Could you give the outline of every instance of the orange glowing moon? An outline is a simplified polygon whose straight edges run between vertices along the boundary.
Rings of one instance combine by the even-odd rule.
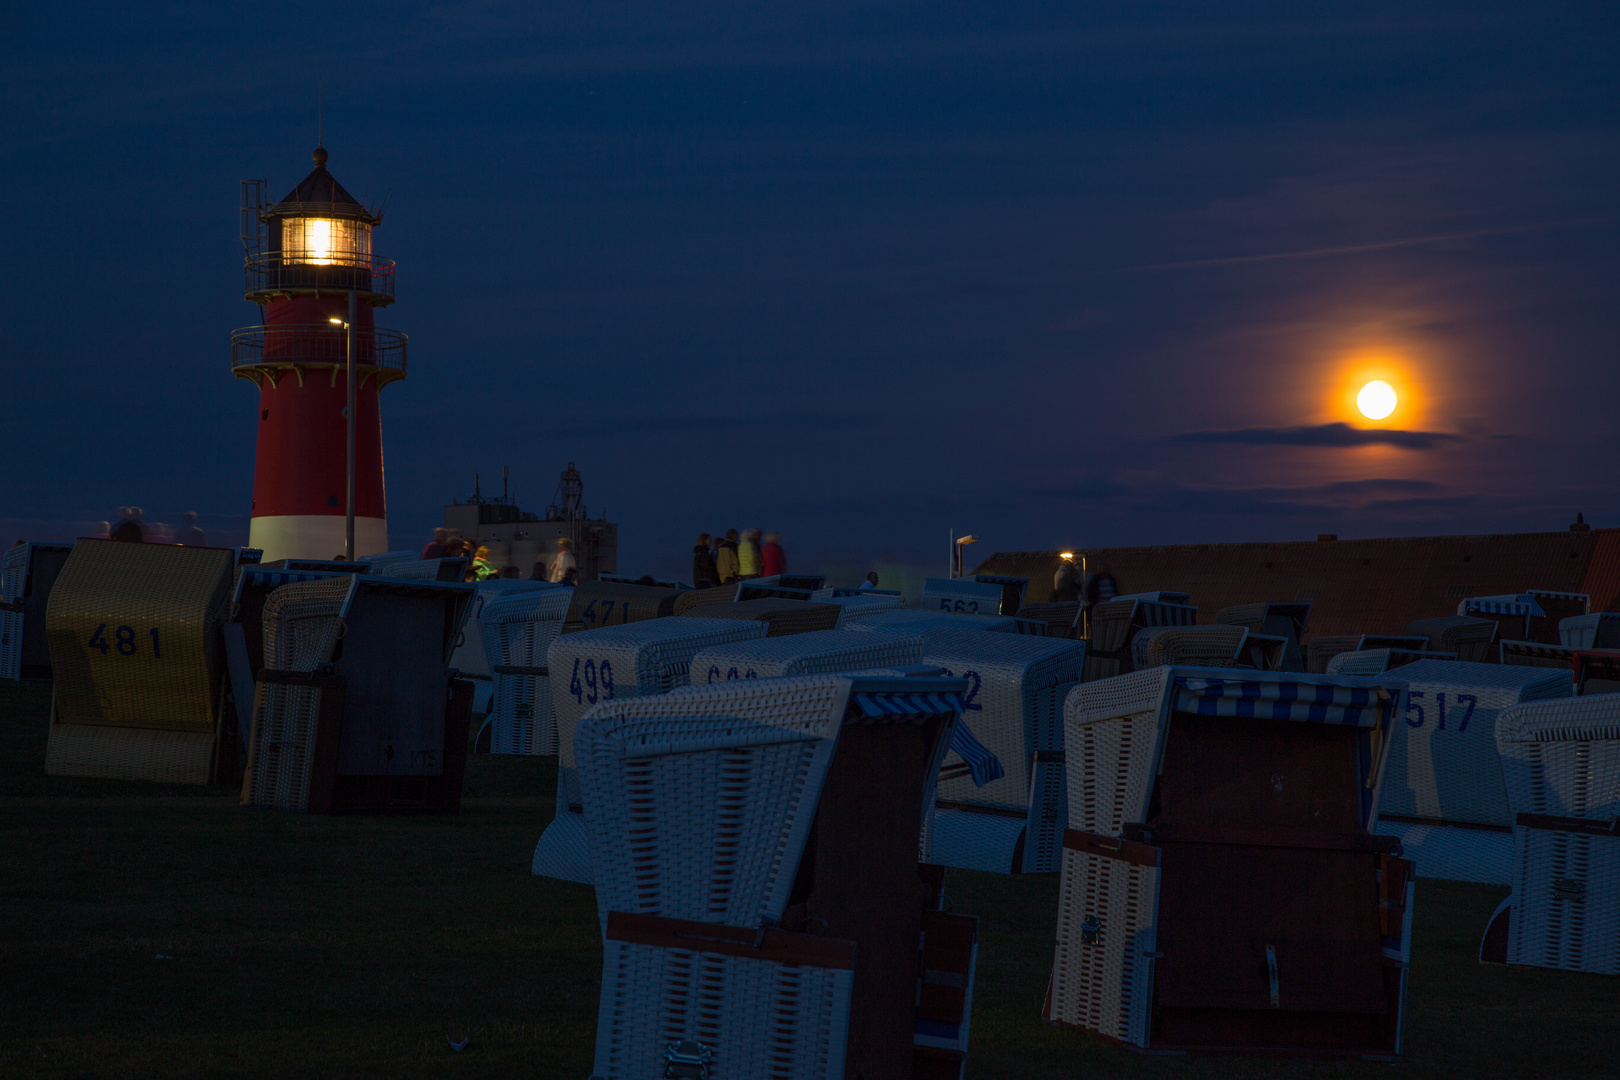
[[[1374,380],[1364,385],[1358,394],[1356,404],[1361,413],[1370,420],[1381,420],[1387,418],[1396,409],[1397,399],[1395,391],[1388,383],[1381,380]]]

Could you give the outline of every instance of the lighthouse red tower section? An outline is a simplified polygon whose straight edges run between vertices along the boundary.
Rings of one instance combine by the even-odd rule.
[[[247,299],[262,306],[263,324],[237,330],[233,336],[233,371],[257,384],[260,392],[250,545],[264,549],[264,558],[331,558],[345,552],[347,501],[347,369],[351,339],[356,376],[355,555],[388,550],[379,392],[383,386],[406,376],[406,335],[375,326],[375,309],[393,302],[393,262],[371,255],[371,235],[381,217],[351,197],[326,169],[327,151],[317,147],[314,170],[281,202],[265,206],[262,181],[244,183],[243,211]]]

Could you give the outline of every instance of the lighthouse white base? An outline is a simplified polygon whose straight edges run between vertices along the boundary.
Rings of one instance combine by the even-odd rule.
[[[283,515],[255,517],[251,519],[249,546],[262,549],[264,562],[290,558],[328,560],[344,555],[346,543],[346,517],[342,515]],[[365,555],[388,551],[386,518],[355,517],[355,555]]]

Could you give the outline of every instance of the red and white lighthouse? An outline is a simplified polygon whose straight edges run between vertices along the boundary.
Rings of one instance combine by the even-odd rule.
[[[256,383],[260,393],[250,545],[264,550],[264,558],[332,558],[346,552],[346,520],[351,499],[354,517],[354,556],[388,551],[379,396],[382,387],[406,376],[406,335],[376,326],[373,311],[394,301],[394,262],[372,256],[372,233],[382,216],[353,198],[326,169],[327,151],[317,146],[313,171],[280,202],[266,206],[264,181],[243,181],[242,237],[246,252],[246,299],[262,307],[262,324],[233,332],[233,373]],[[353,491],[349,491],[350,426],[346,411],[351,391],[356,405],[353,432]]]

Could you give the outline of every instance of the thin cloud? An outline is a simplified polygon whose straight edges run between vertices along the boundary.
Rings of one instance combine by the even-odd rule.
[[[1374,445],[1389,445],[1404,449],[1431,450],[1446,444],[1464,441],[1462,436],[1449,433],[1392,429],[1356,428],[1344,422],[1308,426],[1197,431],[1175,436],[1173,441],[1207,444],[1267,445],[1338,448]]]
[[[1563,221],[1408,237],[1351,245],[1321,247],[1294,251],[1223,257],[1160,263],[1123,268],[1117,273],[1137,273],[1306,259],[1353,254],[1461,240],[1539,232],[1588,225],[1612,223],[1620,219],[1613,216],[1604,216]]]

